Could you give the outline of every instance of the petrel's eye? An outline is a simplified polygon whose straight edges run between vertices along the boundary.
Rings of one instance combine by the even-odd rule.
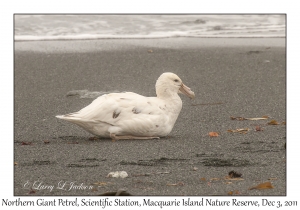
[[[179,80],[177,79],[173,80],[176,82],[179,82]]]

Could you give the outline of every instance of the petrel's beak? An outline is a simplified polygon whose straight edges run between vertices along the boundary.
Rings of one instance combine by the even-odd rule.
[[[192,99],[195,98],[195,95],[193,91],[191,91],[191,89],[182,83],[182,84],[179,90],[181,94],[182,93],[185,94],[187,96]]]

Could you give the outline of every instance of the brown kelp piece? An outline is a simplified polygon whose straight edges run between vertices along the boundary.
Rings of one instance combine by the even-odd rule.
[[[249,188],[249,190],[257,189],[261,190],[262,189],[272,189],[275,187],[270,183],[272,182],[266,182],[262,183],[256,186]]]
[[[218,137],[220,135],[216,132],[209,132],[209,136],[212,137]]]
[[[272,121],[268,122],[268,125],[279,125],[279,123],[275,120],[270,120]]]

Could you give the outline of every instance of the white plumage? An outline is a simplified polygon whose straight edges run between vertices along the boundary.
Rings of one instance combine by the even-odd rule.
[[[176,74],[170,73],[163,73],[158,79],[156,83],[156,91],[157,97],[145,97],[135,93],[130,92],[120,93],[112,93],[101,96],[94,100],[91,104],[77,112],[64,115],[60,115],[55,117],[74,123],[92,134],[101,137],[109,137],[114,140],[125,139],[152,139],[167,136],[171,131],[182,108],[182,102],[177,93],[183,93],[191,98],[195,97],[194,93],[188,87],[183,84],[181,80]]]

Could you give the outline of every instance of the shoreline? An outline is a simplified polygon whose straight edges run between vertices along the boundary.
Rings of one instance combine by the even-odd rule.
[[[109,36],[102,35],[104,36],[97,36],[97,35],[86,38],[81,37],[83,36],[78,36],[78,37],[70,35],[68,38],[68,36],[62,37],[54,37],[40,36],[42,37],[28,36],[24,35],[24,36],[20,35],[16,35],[14,39],[16,41],[24,42],[25,41],[66,41],[71,40],[69,41],[84,40],[97,40],[112,39],[116,40],[123,39],[156,39],[177,38],[226,38],[224,39],[231,38],[237,39],[242,38],[286,38],[286,36],[284,35],[279,35],[267,36],[259,35],[253,36],[255,35],[245,36],[241,35],[231,36],[222,36],[218,35],[214,36],[210,35],[188,36],[152,36],[147,37],[141,36],[111,36],[107,35]]]
[[[65,40],[31,41],[15,41],[14,44],[16,52],[23,51],[52,52],[66,52],[83,51],[81,52],[108,50],[127,50],[136,48],[141,47],[145,47],[177,49],[193,49],[201,47],[239,47],[246,46],[285,47],[286,42],[286,38],[194,38],[178,37],[176,38],[168,38],[146,39],[109,39],[87,40]]]

